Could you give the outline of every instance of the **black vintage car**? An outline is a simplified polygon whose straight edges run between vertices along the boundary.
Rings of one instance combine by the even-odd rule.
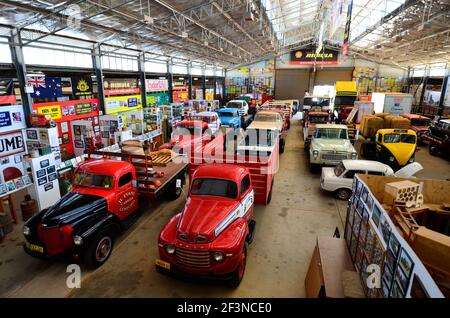
[[[429,150],[430,154],[435,155],[441,155],[445,157],[450,158],[450,119],[443,119],[435,123],[430,127],[430,133],[424,139],[428,141],[429,145]]]

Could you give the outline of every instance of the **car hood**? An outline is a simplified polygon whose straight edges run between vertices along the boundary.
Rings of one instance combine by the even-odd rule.
[[[312,143],[312,147],[317,148],[322,151],[354,151],[353,147],[350,141],[349,140],[335,139],[314,139]]]
[[[237,117],[221,117],[220,120],[221,120],[221,124],[224,125],[229,125],[235,122],[235,121]]]
[[[332,178],[336,178],[336,176],[334,172],[334,168],[328,167],[323,167],[322,169],[321,176],[321,180],[331,179]]]
[[[57,203],[46,210],[43,215],[41,221],[42,224],[46,224],[47,227],[54,226],[58,226],[64,224],[69,224],[73,225],[97,213],[107,213],[107,202],[105,198],[98,196],[87,194],[83,194],[76,192],[69,192],[60,199]]]
[[[231,199],[214,197],[200,196],[193,196],[188,199],[178,225],[178,233],[182,233],[186,234],[189,241],[194,242],[197,236],[204,236],[208,242],[214,240],[216,228],[231,214],[238,205],[237,201]]]

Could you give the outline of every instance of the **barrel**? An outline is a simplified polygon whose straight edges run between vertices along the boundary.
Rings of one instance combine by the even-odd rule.
[[[30,195],[26,195],[24,199],[25,200],[20,203],[20,205],[22,213],[22,217],[24,222],[25,222],[38,212],[36,201],[33,199],[31,199]]]

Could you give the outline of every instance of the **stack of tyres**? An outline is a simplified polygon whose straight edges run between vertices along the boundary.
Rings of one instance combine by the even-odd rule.
[[[384,124],[384,120],[380,117],[372,115],[365,115],[367,116],[363,116],[360,126],[360,131],[362,135],[366,138],[374,138],[376,134],[379,129],[383,129]]]

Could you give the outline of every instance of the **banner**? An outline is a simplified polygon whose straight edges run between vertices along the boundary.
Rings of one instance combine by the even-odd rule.
[[[0,135],[0,157],[4,157],[19,153],[25,151],[25,148],[23,138],[22,131],[15,131],[17,132],[13,132],[6,134]]]
[[[147,92],[158,92],[167,91],[168,89],[168,80],[166,79],[146,79],[146,88]]]
[[[352,14],[353,0],[349,0],[347,12],[347,16],[345,28],[344,33],[344,38],[342,51],[342,55],[345,56],[347,55],[348,51],[350,35],[351,18]]]
[[[316,49],[313,47],[309,47],[311,48],[307,48],[296,50],[291,51],[290,56],[290,64],[320,64],[324,65],[331,64],[338,64],[338,52],[333,50],[323,49],[320,53],[316,53]]]
[[[92,84],[92,80],[91,76],[84,76],[82,77],[71,77],[72,91],[73,95],[78,96],[76,97],[81,96],[92,95],[93,93],[92,89],[93,85]]]
[[[114,114],[120,112],[124,112],[138,109],[142,107],[141,95],[131,95],[127,96],[118,96],[105,98],[105,114]]]
[[[60,105],[54,105],[50,106],[46,106],[38,108],[38,114],[50,115],[52,120],[59,119],[62,117],[61,109]]]
[[[62,96],[62,91],[61,78],[57,77],[48,77],[43,76],[39,77],[29,77],[27,83],[33,87],[33,93],[29,93],[32,98],[54,98]]]

